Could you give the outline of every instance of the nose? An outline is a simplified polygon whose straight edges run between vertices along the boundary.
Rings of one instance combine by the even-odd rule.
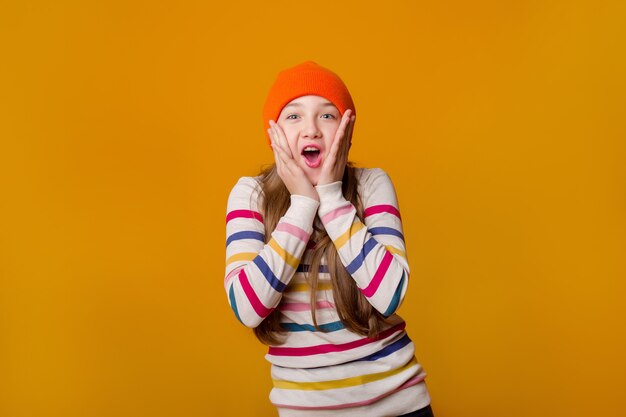
[[[321,137],[321,131],[318,126],[317,121],[315,118],[306,121],[303,127],[301,132],[303,137],[310,138],[317,138]]]

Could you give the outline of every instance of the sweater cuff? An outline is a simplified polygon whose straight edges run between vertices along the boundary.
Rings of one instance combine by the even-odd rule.
[[[336,208],[345,205],[347,201],[343,195],[342,186],[342,181],[337,181],[329,184],[319,185],[315,187],[318,193],[320,200],[319,213],[320,217],[326,214]]]
[[[290,195],[290,205],[284,217],[289,219],[289,223],[296,225],[310,233],[313,229],[312,225],[316,215],[320,203],[316,200],[302,195]]]

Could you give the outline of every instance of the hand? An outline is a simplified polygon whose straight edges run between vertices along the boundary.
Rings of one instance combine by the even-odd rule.
[[[269,121],[270,127],[268,130],[275,159],[278,174],[287,188],[290,194],[306,196],[319,201],[319,197],[315,189],[305,173],[294,159],[290,149],[284,132],[281,127],[272,120]]]
[[[351,138],[356,116],[352,116],[353,111],[349,109],[344,112],[339,127],[337,130],[328,154],[322,165],[322,170],[318,181],[318,185],[328,184],[334,182],[342,180],[347,162],[349,149],[351,144]]]

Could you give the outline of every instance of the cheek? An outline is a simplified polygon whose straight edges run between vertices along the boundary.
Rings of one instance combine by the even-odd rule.
[[[324,134],[326,138],[328,138],[329,141],[332,142],[334,138],[339,127],[338,123],[337,125],[328,126],[325,130]]]
[[[326,149],[328,150],[332,144],[336,134],[338,127],[331,127],[325,131],[324,134],[324,141]]]

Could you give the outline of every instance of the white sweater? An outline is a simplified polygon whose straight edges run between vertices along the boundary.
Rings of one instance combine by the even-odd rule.
[[[356,169],[359,193],[364,208],[363,221],[357,216],[355,207],[342,196],[342,182],[316,186],[321,202],[302,196],[292,195],[290,205],[266,244],[262,216],[258,210],[260,187],[256,178],[242,177],[230,192],[227,213],[227,238],[225,287],[231,307],[239,320],[248,327],[255,327],[276,308],[281,312],[281,325],[286,332],[283,345],[270,346],[266,358],[272,365],[273,388],[269,398],[278,408],[280,416],[349,416],[370,417],[397,416],[428,406],[430,399],[424,380],[426,374],[414,356],[414,346],[405,331],[405,323],[395,312],[403,300],[407,288],[409,276],[401,219],[395,191],[390,179],[382,169]],[[332,285],[325,265],[320,268],[316,315],[321,332],[313,327],[310,302],[310,288],[305,277],[308,270],[311,252],[309,240],[317,216],[334,243],[342,262],[372,306],[389,319],[378,338],[368,338],[345,329],[338,316],[333,303]]]

